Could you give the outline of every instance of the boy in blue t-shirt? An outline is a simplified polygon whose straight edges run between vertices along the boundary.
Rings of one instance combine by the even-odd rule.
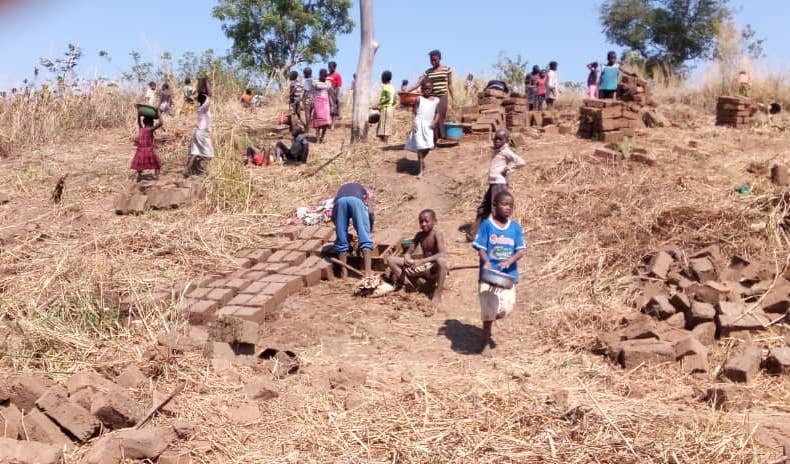
[[[494,198],[494,205],[493,214],[482,222],[478,230],[473,246],[478,252],[480,259],[480,267],[493,269],[509,274],[518,283],[519,279],[517,263],[526,253],[522,229],[519,223],[509,220],[512,213],[514,201],[513,196],[507,191],[500,191]],[[495,344],[491,338],[491,330],[494,321],[506,317],[512,310],[515,304],[516,296],[515,287],[507,289],[490,285],[481,281],[479,285],[479,294],[483,327],[481,341],[481,352],[485,352],[489,348],[495,348]]]
[[[620,66],[616,61],[617,55],[613,50],[607,53],[607,65],[604,66],[600,73],[598,90],[599,98],[604,99],[614,99],[619,82]]]

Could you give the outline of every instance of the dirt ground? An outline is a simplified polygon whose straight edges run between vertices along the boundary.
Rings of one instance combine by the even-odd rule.
[[[603,144],[564,135],[545,135],[516,149],[528,162],[515,176],[516,218],[523,225],[527,247],[515,313],[493,328],[498,347],[490,357],[473,353],[481,330],[475,270],[454,270],[448,278],[444,303],[434,306],[420,293],[397,293],[373,300],[351,297],[352,280],[324,282],[289,299],[267,325],[267,347],[296,352],[301,364],[299,372],[274,381],[279,397],[253,403],[246,401],[243,386],[259,376],[270,378],[271,363],[234,367],[192,353],[175,356],[149,355],[159,335],[184,325],[174,307],[154,309],[126,320],[115,312],[117,300],[219,270],[230,270],[233,253],[260,240],[260,233],[293,214],[293,209],[332,196],[341,182],[359,179],[373,184],[377,195],[377,232],[414,234],[420,209],[434,208],[448,245],[450,266],[475,265],[476,256],[458,228],[474,219],[474,209],[485,188],[490,141],[468,138],[459,146],[431,151],[423,179],[414,176],[415,156],[399,149],[400,140],[343,149],[348,153],[315,176],[303,177],[339,151],[348,129],[331,131],[327,145],[313,145],[308,166],[255,168],[245,175],[251,191],[240,207],[228,207],[219,184],[225,171],[209,174],[209,196],[202,204],[180,210],[148,212],[139,216],[115,216],[111,200],[133,177],[127,166],[133,153],[128,129],[86,134],[67,143],[13,154],[0,162],[0,190],[12,199],[0,208],[0,331],[2,371],[46,371],[58,381],[79,370],[95,370],[112,376],[131,363],[151,374],[150,384],[136,393],[141,402],[183,380],[188,387],[154,423],[185,420],[195,426],[194,437],[179,444],[196,462],[349,463],[419,462],[694,463],[723,462],[764,463],[781,457],[781,445],[790,441],[790,379],[761,375],[750,387],[753,406],[737,411],[716,411],[701,399],[716,375],[686,376],[677,365],[642,366],[628,372],[589,351],[595,335],[634,311],[637,285],[633,273],[643,256],[669,243],[691,248],[718,242],[728,251],[783,261],[788,249],[771,227],[771,200],[782,193],[767,180],[767,163],[788,162],[788,134],[765,128],[737,131],[713,127],[713,116],[699,115],[698,128],[647,129],[621,150],[644,146],[658,162],[654,165],[596,159],[590,154]],[[176,141],[160,150],[168,170],[178,169],[185,135],[172,133]],[[63,202],[54,206],[48,196],[58,177],[69,172]],[[780,343],[788,328],[781,324],[758,337]],[[711,358],[721,361],[728,345],[721,341]],[[747,165],[765,163],[763,173],[746,172]],[[734,192],[741,183],[751,185],[750,196]],[[85,447],[68,455],[75,463]]]

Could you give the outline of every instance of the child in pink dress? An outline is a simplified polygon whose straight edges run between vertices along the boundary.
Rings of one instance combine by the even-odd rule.
[[[131,169],[137,172],[136,182],[142,181],[142,172],[149,169],[154,170],[154,177],[158,178],[162,164],[154,149],[154,132],[163,126],[161,120],[155,124],[154,119],[148,116],[138,116],[138,121],[139,133],[136,139],[137,149],[130,166]]]

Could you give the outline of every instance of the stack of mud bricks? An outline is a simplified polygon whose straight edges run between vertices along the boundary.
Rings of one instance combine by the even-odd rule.
[[[748,126],[754,113],[754,105],[751,98],[738,96],[723,96],[718,98],[716,109],[716,125],[721,126],[727,126],[737,128]]]
[[[645,127],[640,114],[640,109],[636,104],[613,100],[586,99],[583,106],[580,110],[580,122],[577,136],[584,138],[597,139],[607,143],[621,141],[626,137],[632,137],[635,133],[635,129]]]
[[[118,215],[139,214],[150,209],[169,209],[187,206],[202,198],[205,194],[205,189],[201,181],[197,179],[167,178],[162,178],[155,181],[145,181],[134,184],[115,198],[113,205],[114,210]]]
[[[488,133],[505,127],[506,121],[506,111],[503,105],[509,94],[503,91],[495,89],[488,89],[478,95],[478,106],[464,107],[462,110],[462,123],[473,133]]]
[[[640,108],[646,105],[652,104],[647,81],[632,73],[621,71],[621,75],[616,94],[618,100],[625,102],[630,102],[634,103]]]
[[[0,379],[0,437],[12,440],[26,440],[26,444],[35,442],[50,445],[60,450],[89,440],[104,430],[114,430],[133,426],[145,415],[144,406],[130,395],[131,384],[122,380],[123,373],[117,380],[125,387],[94,373],[79,373],[71,375],[62,386],[46,376],[20,372]],[[138,377],[143,375],[138,371]],[[12,446],[13,442],[5,445]]]
[[[527,126],[531,125],[528,119],[528,99],[525,97],[518,97],[512,95],[502,103],[505,109],[506,125],[508,130],[512,132],[517,132],[522,130]]]
[[[319,257],[322,247],[335,236],[333,228],[324,226],[313,226],[282,229],[279,243],[255,249],[241,251],[235,259],[238,270],[224,275],[205,276],[188,294],[185,302],[186,314],[192,325],[205,325],[221,317],[232,317],[260,324],[271,318],[274,310],[290,296],[304,288],[316,285],[321,280],[330,280],[333,276],[333,268],[331,263]]]

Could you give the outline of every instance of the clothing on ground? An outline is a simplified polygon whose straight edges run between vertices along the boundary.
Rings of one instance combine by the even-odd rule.
[[[515,287],[507,289],[493,286],[483,282],[479,282],[479,298],[481,309],[481,317],[484,322],[489,322],[505,318],[511,313],[515,305],[516,299],[516,294]]]
[[[431,127],[440,100],[437,98],[425,98],[420,96],[418,100],[418,106],[414,121],[415,129],[412,130],[405,145],[405,150],[415,152],[419,150],[431,150],[434,146],[434,131]]]
[[[155,152],[154,145],[154,131],[153,127],[141,127],[137,139],[137,147],[136,152],[132,160],[130,168],[136,171],[140,171],[153,169],[154,170],[161,169],[162,164],[160,159]]]
[[[500,269],[499,264],[513,256],[518,250],[526,248],[523,239],[523,234],[521,226],[515,221],[509,220],[505,226],[501,227],[495,223],[490,216],[482,222],[477,232],[473,245],[475,249],[485,251],[492,269],[503,272],[513,277],[517,284],[519,280],[518,267],[516,262],[505,269]],[[483,259],[480,260],[481,272],[483,267]]]

